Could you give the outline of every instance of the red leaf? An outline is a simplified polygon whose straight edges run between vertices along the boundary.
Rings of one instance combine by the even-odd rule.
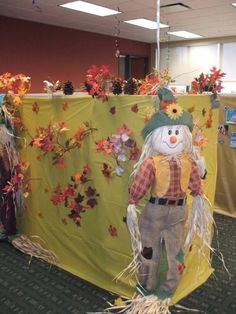
[[[97,205],[97,203],[96,199],[91,198],[91,200],[90,198],[87,202],[87,206],[88,205],[92,208]]]
[[[96,77],[98,75],[99,71],[96,65],[92,65],[90,69],[87,71],[89,75],[90,74],[92,77]]]
[[[111,225],[110,225],[108,229],[108,230],[110,234],[110,235],[114,237],[114,236],[118,236],[117,230],[116,227],[115,227]]]
[[[177,271],[181,274],[182,274],[185,268],[186,268],[184,264],[185,263],[178,263],[177,266]]]
[[[131,106],[131,110],[132,112],[137,113],[139,111],[138,106],[139,105],[135,104]]]
[[[38,113],[40,108],[37,102],[34,102],[33,106],[32,104],[32,111],[36,113],[37,114]]]
[[[115,114],[116,112],[116,107],[114,106],[110,108],[110,112],[111,114]]]
[[[67,225],[68,223],[66,219],[67,218],[62,218],[61,221],[64,225]]]
[[[109,73],[109,69],[108,66],[104,65],[102,65],[101,68],[101,72],[106,75],[110,74]]]

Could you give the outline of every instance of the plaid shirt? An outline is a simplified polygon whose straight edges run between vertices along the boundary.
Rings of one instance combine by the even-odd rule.
[[[150,187],[155,177],[155,171],[156,171],[153,159],[149,158],[144,161],[135,177],[134,181],[130,189],[130,199],[129,203],[136,203],[145,195],[147,191]],[[166,193],[162,198],[176,199],[183,198],[187,195],[181,189],[180,182],[181,168],[177,164],[177,162],[173,159],[169,160],[170,166],[170,184],[168,189]],[[194,196],[202,194],[201,187],[201,180],[196,162],[192,161],[192,168],[190,176],[189,184],[188,188],[191,190],[191,194]]]

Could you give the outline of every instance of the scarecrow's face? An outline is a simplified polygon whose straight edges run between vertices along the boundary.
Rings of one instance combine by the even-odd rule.
[[[184,150],[185,141],[184,140],[184,130],[183,126],[179,125],[175,125],[177,126],[165,126],[160,128],[155,131],[154,132],[153,141],[152,143],[156,152],[160,154],[167,155],[176,155],[182,153]]]

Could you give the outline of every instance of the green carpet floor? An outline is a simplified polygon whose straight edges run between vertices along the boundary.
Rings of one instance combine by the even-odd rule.
[[[0,242],[0,314],[34,314],[38,313],[49,314],[84,314],[87,312],[99,312],[107,306],[105,300],[113,301],[115,296],[56,267],[51,267],[45,263],[35,259],[34,258],[29,266],[29,256],[25,255],[18,251],[8,243]],[[213,265],[215,272],[207,282],[179,303],[186,307],[198,309],[209,314],[236,314],[236,219],[220,215],[215,215],[219,236],[220,248],[223,254],[227,266],[231,274],[231,280],[224,269],[221,262],[215,257],[213,259]],[[183,311],[173,308],[171,313],[195,313],[188,311]],[[217,245],[216,237],[214,237],[213,247]]]

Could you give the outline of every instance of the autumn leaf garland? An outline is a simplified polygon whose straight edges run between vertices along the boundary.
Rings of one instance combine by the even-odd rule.
[[[7,123],[13,129],[17,129],[15,130],[20,131],[23,129],[23,125],[21,115],[19,108],[22,103],[22,99],[25,94],[30,90],[31,84],[31,78],[23,74],[18,74],[14,75],[8,72],[0,75],[0,94],[3,93],[5,94],[2,103],[0,113],[4,116]]]
[[[85,122],[81,125],[73,136],[69,138],[65,139],[64,134],[69,130],[65,121],[58,121],[60,122],[50,123],[46,128],[42,127],[38,127],[36,136],[32,140],[30,144],[31,146],[35,146],[43,152],[38,158],[39,159],[43,156],[50,154],[52,155],[52,164],[59,168],[65,168],[65,155],[71,152],[75,149],[80,149],[81,146],[84,139],[98,129],[92,127],[91,123]]]
[[[31,190],[30,182],[29,171],[30,164],[27,161],[20,159],[18,163],[14,168],[14,171],[11,178],[7,183],[2,189],[5,195],[6,194],[13,192],[15,193],[19,191],[19,190],[22,191],[24,198],[27,198]]]
[[[22,96],[27,93],[30,89],[31,85],[31,81],[30,77],[26,76],[23,74],[18,74],[14,75],[8,72],[4,73],[5,74],[0,75],[0,90],[1,90],[8,94],[18,96],[16,95]]]

